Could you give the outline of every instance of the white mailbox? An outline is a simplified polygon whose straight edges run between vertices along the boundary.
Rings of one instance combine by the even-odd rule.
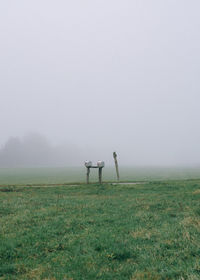
[[[98,160],[97,165],[99,168],[103,168],[105,165],[104,161],[99,161]]]
[[[85,165],[87,168],[92,167],[92,162],[90,161],[85,161]]]

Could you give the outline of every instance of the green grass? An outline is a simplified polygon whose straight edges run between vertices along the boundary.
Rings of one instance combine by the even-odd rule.
[[[200,180],[189,180],[185,181],[158,181],[135,185],[117,185],[107,184],[100,186],[96,184],[75,186],[39,187],[0,187],[0,279],[69,279],[79,280],[88,279],[117,279],[121,280],[164,279],[195,280],[200,279]]]
[[[61,184],[75,182],[85,182],[86,178],[86,169],[83,165],[82,167],[66,168],[4,168],[0,168],[0,185],[7,184],[48,184],[56,183],[57,184]],[[140,181],[177,179],[181,180],[186,179],[200,179],[200,168],[169,168],[143,167],[139,168],[133,167],[120,167],[120,177],[121,181]],[[106,166],[103,170],[103,179],[106,181],[112,181],[116,180],[115,168]],[[91,170],[91,181],[94,182],[98,180],[97,170]]]

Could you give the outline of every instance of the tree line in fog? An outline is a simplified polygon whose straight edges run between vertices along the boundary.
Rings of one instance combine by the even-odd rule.
[[[74,147],[68,145],[52,146],[49,142],[44,136],[37,134],[31,134],[21,139],[17,137],[13,137],[9,138],[5,144],[1,147],[0,152],[0,167],[23,167],[46,166],[60,166],[75,165],[79,164],[79,151]]]

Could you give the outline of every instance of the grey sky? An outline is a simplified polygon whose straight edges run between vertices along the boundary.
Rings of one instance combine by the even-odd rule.
[[[30,132],[37,132],[45,135],[54,144],[65,141],[76,145],[83,150],[88,151],[89,157],[98,157],[109,161],[113,150],[118,150],[122,164],[146,165],[151,164],[200,164],[200,131],[199,127],[200,115],[199,105],[200,97],[200,15],[200,0],[119,0],[75,0],[71,1],[33,0],[7,0],[0,3],[0,122],[1,131],[0,146],[11,136],[21,137]],[[89,151],[90,143],[94,152]]]

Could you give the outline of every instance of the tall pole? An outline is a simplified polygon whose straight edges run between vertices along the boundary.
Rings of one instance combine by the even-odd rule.
[[[119,181],[119,170],[118,165],[117,156],[116,152],[113,152],[113,156],[115,164],[117,176],[117,180]]]

